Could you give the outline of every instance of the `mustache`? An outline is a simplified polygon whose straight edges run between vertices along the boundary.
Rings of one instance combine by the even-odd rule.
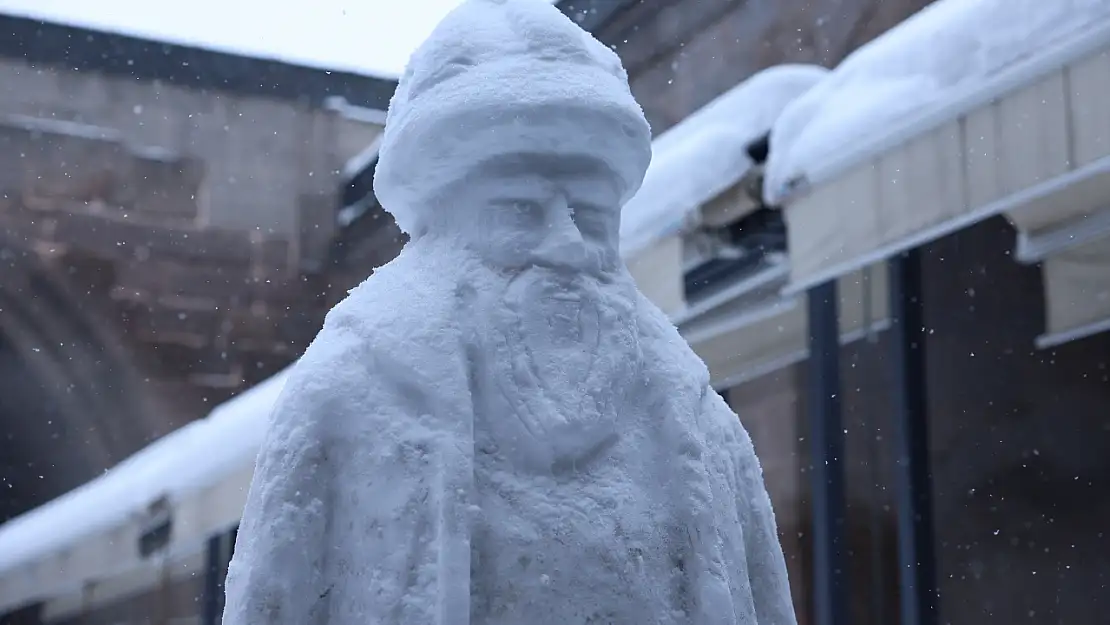
[[[569,270],[565,267],[550,268],[540,265],[533,265],[516,273],[509,279],[508,292],[515,292],[515,309],[522,310],[562,303],[581,305],[590,302],[615,311],[620,318],[629,317],[634,312],[637,291],[633,282],[625,278],[619,266],[612,270],[604,270],[597,273]]]
[[[557,276],[570,277],[574,275],[584,275],[607,282],[612,282],[620,272],[620,263],[603,258],[586,258],[569,260],[565,259],[552,259],[537,255],[532,255],[519,268],[522,272],[533,271],[549,272]]]

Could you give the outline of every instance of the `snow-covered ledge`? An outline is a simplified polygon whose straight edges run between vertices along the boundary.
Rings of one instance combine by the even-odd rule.
[[[627,264],[642,291],[667,314],[709,368],[714,386],[723,390],[802,360],[806,356],[807,316],[801,297],[781,294],[790,276],[789,258],[771,255],[762,266],[717,288],[715,292],[697,301],[686,300],[683,284],[683,266],[693,234],[703,227],[716,227],[737,221],[758,208],[748,192],[755,168],[745,149],[770,127],[780,107],[788,105],[829,75],[820,68],[787,66],[766,71],[733,89],[658,139],[653,147],[655,157],[643,189],[625,209],[621,240]],[[853,272],[841,279],[841,339],[846,343],[883,330],[889,325],[887,279],[885,263]],[[765,125],[751,125],[736,133],[737,120],[748,120],[755,110]]]
[[[753,164],[746,151],[749,143],[766,133],[784,108],[827,76],[828,70],[814,65],[779,65],[758,73],[716,98],[672,128],[661,134],[652,144],[653,157],[641,189],[622,210],[621,247],[626,257],[634,256],[657,241],[682,232],[696,223],[699,209],[737,184]],[[734,220],[756,209],[753,203],[733,215]]]
[[[644,294],[672,318],[679,320],[690,314],[683,286],[683,264],[689,253],[687,235],[703,226],[720,227],[739,220],[756,210],[758,206],[745,191],[746,177],[753,169],[753,162],[746,152],[750,143],[767,133],[777,117],[785,107],[828,75],[828,70],[813,65],[780,65],[760,72],[726,92],[657,138],[653,143],[653,158],[641,189],[622,210],[621,247],[630,271]]]

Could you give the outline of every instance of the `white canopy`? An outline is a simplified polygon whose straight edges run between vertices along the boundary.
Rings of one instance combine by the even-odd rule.
[[[780,292],[790,271],[784,264],[772,266],[749,279],[748,284],[738,283],[732,291],[724,291],[718,300],[680,321],[679,330],[708,367],[714,388],[726,389],[745,383],[803,360],[808,356],[808,316],[804,294],[784,295]],[[838,307],[841,344],[846,344],[884,330],[890,326],[888,273],[885,262],[846,275],[838,279]]]
[[[1110,330],[1110,237],[1103,237],[1083,244],[1061,250],[1044,259],[1042,267],[1046,307],[1046,332],[1036,341],[1039,347],[1048,348],[1098,333]]]
[[[938,0],[847,57],[823,82],[795,101],[777,118],[772,134],[774,147],[767,169],[765,195],[775,204],[790,194],[792,185],[800,179],[815,187],[829,182],[856,165],[970,109],[993,102],[1003,93],[1031,85],[1036,76],[1061,67],[1068,57],[1079,58],[1092,49],[1084,43],[1087,37],[1109,25],[1110,3],[1106,0]]]

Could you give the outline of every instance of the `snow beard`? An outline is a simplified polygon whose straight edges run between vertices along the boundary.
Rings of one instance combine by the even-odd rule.
[[[510,279],[502,295],[487,307],[488,326],[482,338],[484,394],[491,437],[498,450],[524,469],[557,473],[583,467],[615,443],[621,430],[621,409],[641,370],[642,359],[634,315],[635,291],[631,284],[606,274],[596,275],[538,267],[524,270]]]

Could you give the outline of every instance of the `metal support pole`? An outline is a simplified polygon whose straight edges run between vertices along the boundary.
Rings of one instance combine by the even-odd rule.
[[[844,440],[841,409],[840,352],[837,283],[833,280],[812,288],[807,293],[809,333],[809,400],[808,405],[812,461],[811,469],[813,508],[814,589],[816,625],[848,625],[848,574],[845,552],[844,532],[846,512],[843,461]]]
[[[891,364],[894,377],[892,387],[894,402],[892,430],[895,455],[895,491],[898,527],[898,547],[900,574],[901,625],[936,625],[938,617],[931,475],[929,463],[929,435],[927,418],[924,321],[922,295],[922,276],[920,252],[915,249],[890,260],[890,300],[892,317]]]
[[[237,540],[237,535],[239,530],[239,526],[238,524],[230,530],[228,540],[229,540],[228,549],[228,562],[229,564],[234,554],[235,545]]]
[[[221,586],[223,551],[223,536],[218,534],[209,538],[207,542],[205,565],[203,609],[201,617],[201,625],[217,625],[221,619],[221,598],[222,590]]]

